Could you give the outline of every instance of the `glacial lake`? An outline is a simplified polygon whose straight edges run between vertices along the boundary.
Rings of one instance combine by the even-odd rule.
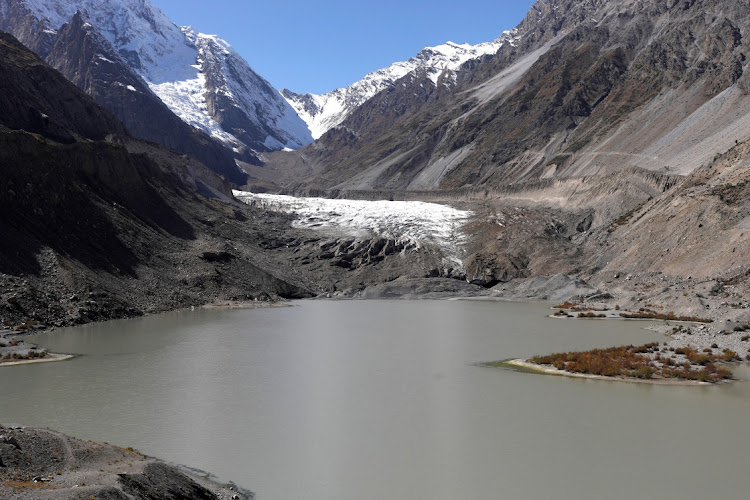
[[[662,336],[642,329],[648,322],[550,319],[548,305],[471,301],[302,301],[280,308],[195,310],[61,330],[35,337],[48,350],[82,355],[70,361],[0,368],[0,421],[50,427],[82,438],[134,447],[145,454],[208,471],[256,492],[258,500],[483,499],[667,499],[746,498],[748,489],[746,443],[750,421],[750,386],[746,383],[707,387],[660,386],[574,379],[478,367],[474,363],[558,351],[665,340]]]

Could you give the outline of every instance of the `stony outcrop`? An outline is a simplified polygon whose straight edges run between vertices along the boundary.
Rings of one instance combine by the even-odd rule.
[[[38,500],[68,498],[91,498],[115,500],[149,499],[196,500],[217,500],[223,498],[230,498],[246,500],[254,498],[254,494],[232,484],[214,483],[200,476],[142,455],[131,448],[125,449],[107,444],[87,442],[50,430],[12,425],[0,425],[0,494],[6,500]]]

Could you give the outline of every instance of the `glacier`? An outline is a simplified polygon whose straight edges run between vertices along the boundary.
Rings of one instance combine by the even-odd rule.
[[[350,236],[362,238],[376,236],[394,240],[398,243],[410,244],[418,248],[428,245],[439,248],[454,268],[462,269],[467,238],[462,229],[474,212],[461,210],[445,205],[419,201],[358,200],[296,197],[234,190],[233,195],[241,202],[271,211],[294,214],[293,226],[311,229],[337,236]]]

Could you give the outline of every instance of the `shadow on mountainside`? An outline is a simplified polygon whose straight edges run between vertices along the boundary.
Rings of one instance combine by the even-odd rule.
[[[182,239],[195,239],[192,227],[169,206],[147,179],[163,178],[161,185],[175,185],[145,156],[129,155],[123,147],[102,143],[53,144],[31,133],[0,131],[0,162],[3,166],[3,175],[0,179],[0,226],[5,237],[0,242],[0,272],[17,275],[24,273],[40,274],[35,255],[45,245],[59,254],[80,262],[89,268],[135,277],[138,258],[122,241],[114,220],[133,219],[138,223]]]

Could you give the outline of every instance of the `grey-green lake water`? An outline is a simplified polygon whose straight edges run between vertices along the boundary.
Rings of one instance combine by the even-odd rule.
[[[51,427],[78,437],[135,447],[145,454],[203,469],[255,491],[259,500],[479,499],[492,498],[547,499],[660,499],[745,498],[748,490],[745,441],[750,423],[750,389],[747,383],[708,387],[657,386],[556,377],[473,366],[479,362],[567,350],[664,340],[641,322],[551,319],[546,305],[466,301],[303,301],[286,308],[189,311],[66,329],[38,336],[36,340],[52,351],[81,354],[71,361],[0,368],[0,421]]]

